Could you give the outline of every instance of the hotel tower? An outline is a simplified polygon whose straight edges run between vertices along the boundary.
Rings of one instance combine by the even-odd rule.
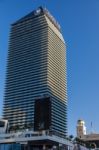
[[[45,8],[39,7],[38,9],[30,13],[16,22],[12,24],[11,29],[9,45],[8,57],[6,77],[5,93],[4,100],[3,114],[3,118],[9,121],[10,130],[20,128],[20,129],[27,128],[31,128],[35,131],[40,131],[44,130],[51,131],[56,134],[65,135],[67,134],[67,102],[66,79],[66,51],[65,44],[60,28],[59,24],[57,22],[52,16]]]

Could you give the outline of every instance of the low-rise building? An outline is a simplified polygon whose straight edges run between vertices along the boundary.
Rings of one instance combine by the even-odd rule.
[[[78,120],[77,123],[76,131],[77,133],[77,137],[80,141],[81,139],[81,142],[83,142],[88,146],[94,148],[99,148],[99,133],[93,133],[93,132],[88,134],[86,133],[86,129],[85,122],[82,120]]]

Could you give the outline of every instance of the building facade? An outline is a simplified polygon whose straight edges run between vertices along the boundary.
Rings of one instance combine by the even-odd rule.
[[[32,128],[36,131],[41,130],[49,130],[54,132],[58,134],[67,135],[67,103],[66,80],[66,49],[64,40],[60,30],[60,26],[51,15],[45,8],[39,7],[37,10],[32,12],[24,17],[20,19],[12,25],[11,29],[9,46],[7,67],[6,80],[5,92],[3,114],[3,118],[8,120],[9,122],[10,129],[23,128]]]
[[[86,130],[85,121],[83,120],[78,120],[77,123],[76,131],[78,140],[84,144],[87,146],[85,147],[96,149],[94,148],[99,148],[99,133],[96,133],[92,131],[89,133],[88,134]],[[91,128],[92,126],[92,121],[91,123]]]
[[[79,138],[83,138],[84,136],[85,134],[86,136],[86,130],[85,121],[80,119],[80,120],[77,121],[77,125],[76,130],[78,139]]]

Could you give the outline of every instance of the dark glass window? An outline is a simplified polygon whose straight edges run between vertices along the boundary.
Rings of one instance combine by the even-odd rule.
[[[50,129],[51,123],[51,102],[50,98],[41,98],[43,99],[39,99],[35,101],[35,105],[34,120],[34,130],[36,131],[41,130],[45,130]]]
[[[4,121],[0,121],[0,127],[4,127],[5,126],[5,122]]]

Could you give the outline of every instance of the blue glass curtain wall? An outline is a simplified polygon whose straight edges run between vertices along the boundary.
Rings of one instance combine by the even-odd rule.
[[[0,144],[0,150],[22,150],[22,148],[20,147],[23,147],[19,144]]]

